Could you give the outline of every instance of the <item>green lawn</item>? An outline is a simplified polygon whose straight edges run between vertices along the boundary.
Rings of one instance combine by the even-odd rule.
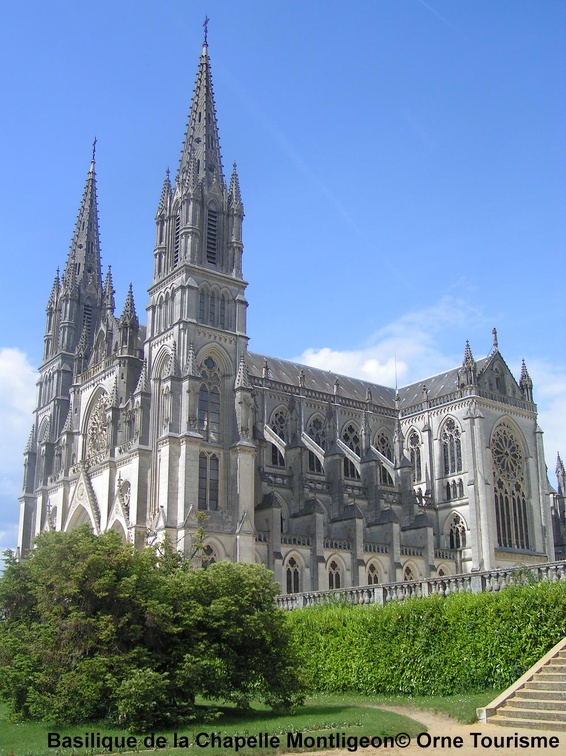
[[[318,695],[309,698],[304,706],[293,716],[279,716],[259,707],[244,712],[228,707],[219,708],[217,718],[211,723],[199,723],[177,730],[177,748],[191,747],[204,756],[236,755],[235,747],[196,747],[195,738],[200,732],[200,743],[207,743],[213,732],[222,739],[258,737],[279,738],[279,751],[296,750],[292,744],[300,731],[304,735],[327,736],[338,733],[345,733],[347,737],[377,736],[381,738],[403,732],[413,736],[422,730],[422,726],[413,720],[374,708],[380,704],[425,708],[445,713],[465,722],[474,721],[476,707],[486,704],[496,696],[496,690],[480,694],[443,697],[371,697],[355,694]],[[65,745],[62,737],[85,737],[86,733],[113,738],[129,737],[127,732],[104,726],[57,727],[43,722],[15,723],[7,721],[5,707],[0,707],[0,756],[54,756],[78,754],[94,754],[106,750],[102,748],[49,747],[48,733],[57,733],[60,737],[59,745]],[[237,752],[238,756],[247,756],[274,753],[276,749],[252,744],[240,746]],[[174,732],[160,732],[155,736],[164,738],[165,747],[159,750],[159,754],[179,754],[179,750],[174,750]],[[149,750],[153,744],[149,741],[144,743],[145,736],[137,736],[137,747],[115,748],[111,750]]]

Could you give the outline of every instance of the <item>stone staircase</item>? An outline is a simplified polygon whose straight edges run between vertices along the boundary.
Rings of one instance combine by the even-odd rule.
[[[566,638],[561,641],[510,687],[486,707],[477,710],[478,720],[505,727],[566,731]]]

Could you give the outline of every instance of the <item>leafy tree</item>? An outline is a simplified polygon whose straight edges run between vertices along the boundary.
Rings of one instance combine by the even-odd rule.
[[[189,721],[195,715],[195,698],[199,693],[211,698],[244,702],[257,697],[274,707],[290,709],[302,700],[302,686],[285,616],[276,608],[270,572],[257,565],[221,563],[205,569],[193,569],[167,544],[137,552],[112,531],[96,537],[85,526],[68,533],[51,532],[40,535],[28,559],[19,563],[9,556],[0,584],[0,697],[8,703],[13,717],[71,723],[106,720],[137,730]]]

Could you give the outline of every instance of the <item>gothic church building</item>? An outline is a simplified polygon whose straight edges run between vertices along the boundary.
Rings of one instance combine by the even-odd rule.
[[[555,559],[552,518],[542,442],[529,374],[524,364],[517,382],[499,350],[496,334],[489,357],[477,360],[466,343],[461,366],[397,390],[248,351],[246,283],[242,267],[244,209],[235,165],[228,184],[223,174],[207,44],[204,40],[179,168],[173,185],[166,175],[157,209],[153,280],[150,285],[146,327],[140,324],[131,287],[121,309],[116,307],[111,271],[101,271],[94,154],[64,271],[56,276],[49,296],[34,424],[26,449],[19,532],[20,554],[31,548],[34,536],[45,529],[70,530],[86,522],[96,534],[112,528],[138,547],[168,537],[178,549],[188,551],[200,522],[205,522],[204,561],[234,560],[267,564],[285,593],[418,579]]]

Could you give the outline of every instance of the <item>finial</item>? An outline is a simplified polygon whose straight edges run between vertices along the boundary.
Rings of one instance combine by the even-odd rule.
[[[97,138],[95,137],[93,142],[92,151],[92,162],[95,162],[95,158],[96,148]]]
[[[492,329],[493,341],[493,345],[494,349],[497,349],[498,347],[498,343],[497,330],[495,327]]]
[[[204,44],[207,45],[208,28],[209,18],[205,14],[205,18],[203,23],[204,33]]]

